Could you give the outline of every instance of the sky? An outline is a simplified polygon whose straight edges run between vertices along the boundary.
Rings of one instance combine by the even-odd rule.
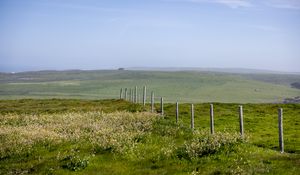
[[[15,72],[35,70],[96,69],[115,69],[119,67],[190,67],[213,68],[243,68],[273,70],[291,72],[300,72],[300,0],[0,0],[0,72]]]

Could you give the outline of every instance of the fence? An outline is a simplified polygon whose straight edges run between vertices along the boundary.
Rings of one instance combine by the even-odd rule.
[[[137,86],[133,87],[135,88],[121,88],[120,91],[120,98],[133,103],[141,103],[145,108],[147,101],[147,87],[145,86],[143,87],[142,92],[142,96],[140,95],[139,90]],[[284,151],[283,127],[283,109],[279,107],[278,112],[278,140],[280,152],[283,153]],[[241,104],[238,108],[239,124],[240,137],[244,138],[244,128],[243,111],[243,107]],[[210,133],[213,134],[215,133],[214,128],[214,105],[210,103]],[[191,129],[195,129],[194,120],[195,113],[194,110],[194,104],[191,104],[190,111],[191,116],[190,121],[190,125]],[[150,110],[153,114],[154,111],[155,103],[155,95],[153,91],[151,91],[150,102],[151,106]],[[160,101],[160,109],[159,111],[161,116],[164,117],[165,113],[164,112],[164,101],[163,97],[159,97]],[[175,118],[177,124],[179,120],[179,102],[177,101],[175,105]]]

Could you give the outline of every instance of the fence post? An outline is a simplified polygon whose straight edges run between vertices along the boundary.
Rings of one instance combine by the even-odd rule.
[[[279,142],[280,152],[283,153],[284,151],[284,147],[283,132],[283,110],[284,109],[280,108],[278,110],[278,120],[279,136]]]
[[[176,123],[178,123],[179,113],[179,105],[177,100],[176,105]]]
[[[130,87],[130,101],[133,102],[132,98],[133,92],[132,94],[132,89]]]
[[[140,93],[138,93],[138,103],[141,104],[142,104],[142,94]]]
[[[143,106],[145,106],[146,102],[146,86],[144,86],[143,93]]]
[[[194,106],[195,105],[191,104],[191,129],[194,129]]]
[[[241,104],[239,107],[239,116],[240,130],[240,134],[243,139],[244,137],[244,132],[243,117],[243,107]]]
[[[163,101],[163,97],[161,97],[161,114],[163,117],[164,113],[164,108]]]
[[[135,92],[134,94],[134,89],[132,89],[132,101],[134,104],[134,98]]]
[[[211,134],[214,134],[214,115],[213,108],[213,104],[210,104],[210,128]]]
[[[120,91],[120,99],[122,99],[123,88],[121,88]]]
[[[132,101],[134,104],[134,89],[132,89]]]
[[[135,87],[133,87],[133,103],[135,103],[135,95],[136,95],[135,91]]]
[[[142,100],[143,96],[142,98],[142,93],[138,93],[139,98],[138,99],[139,103],[142,104],[143,102],[142,103],[143,98]]]
[[[130,100],[130,88],[128,88],[127,91],[127,96],[129,102]]]
[[[124,99],[127,100],[127,88],[125,88],[125,95]]]
[[[136,85],[135,87],[135,101],[134,99],[135,103],[138,103],[138,90]]]
[[[132,91],[132,102],[135,103],[135,88],[133,88]]]
[[[151,95],[151,111],[153,114],[154,110],[154,92],[152,90]]]
[[[131,101],[131,89],[129,87],[128,92],[128,101]]]

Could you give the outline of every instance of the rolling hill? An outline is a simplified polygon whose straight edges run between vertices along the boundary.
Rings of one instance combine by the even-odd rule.
[[[96,70],[90,71],[72,70],[66,71],[42,71],[14,73],[0,73],[0,99],[42,98],[102,99],[111,99],[119,97],[120,88],[129,88],[139,87],[140,93],[142,86],[146,85],[149,91],[154,91],[156,97],[163,96],[167,102],[173,102],[177,100],[184,102],[215,102],[238,103],[274,103],[281,102],[286,98],[290,98],[300,96],[300,90],[291,87],[290,83],[300,82],[300,76],[297,74],[288,75],[290,74],[244,73],[230,73],[199,71],[151,71],[129,70]]]

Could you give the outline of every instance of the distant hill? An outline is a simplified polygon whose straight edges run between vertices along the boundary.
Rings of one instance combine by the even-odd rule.
[[[282,102],[287,98],[292,98],[300,96],[300,90],[291,87],[291,83],[300,82],[300,76],[295,74],[275,74],[257,73],[253,74],[241,73],[230,73],[206,71],[176,70],[153,71],[145,70],[141,71],[137,70],[129,70],[125,68],[125,70],[91,70],[87,71],[79,70],[55,71],[51,70],[46,71],[11,73],[0,73],[0,99],[40,98],[67,98],[90,99],[96,99],[119,98],[119,92],[121,88],[125,88],[129,89],[138,86],[140,93],[142,86],[146,85],[149,92],[154,90],[156,97],[164,96],[167,102],[173,102],[177,100],[181,102],[212,102],[245,103],[275,103]]]
[[[206,68],[188,67],[177,68],[175,67],[129,67],[131,68],[127,68],[127,70],[136,70],[155,71],[192,71],[211,72],[232,73],[243,74],[293,74],[300,75],[300,72],[286,72],[280,71],[266,70],[256,69],[238,68]]]

